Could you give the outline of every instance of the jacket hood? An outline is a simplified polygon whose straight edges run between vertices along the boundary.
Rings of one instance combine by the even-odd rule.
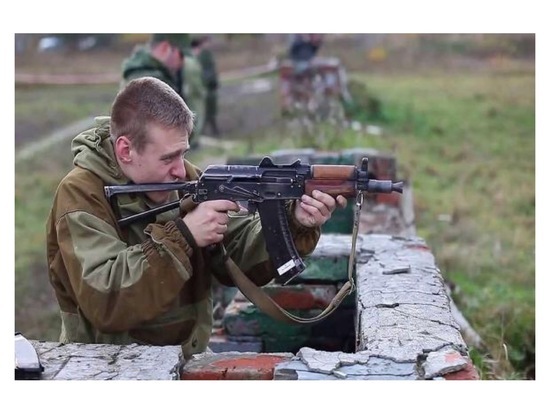
[[[105,116],[95,118],[95,127],[81,133],[73,139],[71,149],[73,156],[73,164],[92,172],[102,179],[106,184],[124,184],[129,183],[129,179],[124,175],[117,164],[113,146],[110,137],[110,117]]]

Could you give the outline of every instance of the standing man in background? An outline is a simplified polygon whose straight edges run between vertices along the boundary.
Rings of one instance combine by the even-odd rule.
[[[185,100],[183,93],[183,87],[182,68],[184,65],[184,53],[189,45],[189,36],[185,34],[168,33],[170,34],[153,34],[149,42],[144,45],[137,45],[129,58],[125,59],[122,64],[122,75],[121,88],[125,86],[129,81],[137,78],[149,76],[154,77],[166,83],[180,95]]]
[[[125,86],[130,80],[142,77],[154,77],[170,85],[184,100],[190,109],[196,114],[196,128],[189,137],[190,143],[193,148],[198,147],[197,136],[200,132],[204,118],[206,92],[201,83],[201,71],[200,64],[190,49],[190,34],[174,33],[165,34],[153,34],[148,44],[137,46],[130,57],[122,62],[122,78],[121,87]]]
[[[292,62],[297,73],[301,73],[305,72],[311,68],[313,59],[315,58],[322,43],[323,37],[321,34],[295,34],[290,37],[290,41],[288,54]]]
[[[209,126],[214,136],[219,136],[220,132],[217,123],[218,90],[219,84],[218,75],[216,65],[212,51],[210,49],[210,36],[204,36],[196,40],[198,41],[201,49],[198,55],[198,58],[202,67],[202,74],[203,82],[206,88],[206,96],[205,119],[203,127],[203,133],[207,126]]]
[[[185,101],[195,114],[195,127],[190,140],[191,148],[197,148],[199,144],[197,137],[202,133],[205,121],[207,91],[202,77],[203,71],[202,66],[198,58],[201,50],[201,42],[194,38],[190,43],[191,47],[190,53],[185,52],[185,63],[183,68],[184,90]]]

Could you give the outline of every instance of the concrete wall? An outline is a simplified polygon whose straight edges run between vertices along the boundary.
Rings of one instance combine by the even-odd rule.
[[[356,309],[355,329],[356,343],[355,352],[329,351],[317,350],[306,346],[299,349],[296,354],[289,352],[262,353],[233,351],[199,354],[184,364],[179,346],[162,347],[70,344],[64,345],[53,342],[30,341],[39,354],[44,370],[41,379],[70,380],[105,380],[126,379],[147,380],[172,379],[195,380],[229,380],[233,379],[270,380],[366,380],[479,379],[457,324],[451,314],[449,298],[446,293],[442,276],[429,249],[423,240],[417,237],[403,237],[375,234],[359,235],[357,248],[355,305]],[[322,236],[312,258],[346,260],[351,247],[350,235],[327,234]]]

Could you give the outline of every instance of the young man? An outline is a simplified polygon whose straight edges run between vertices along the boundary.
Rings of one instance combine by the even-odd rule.
[[[211,287],[213,275],[230,286],[221,256],[207,247],[222,241],[229,255],[248,277],[259,285],[266,284],[275,274],[267,253],[258,216],[230,218],[227,212],[240,210],[238,205],[228,200],[207,201],[157,215],[152,222],[137,222],[121,229],[116,220],[178,199],[177,192],[154,192],[116,196],[119,217],[103,193],[104,185],[162,183],[197,179],[201,171],[183,158],[189,147],[188,137],[193,128],[193,115],[180,96],[164,82],[152,77],[144,77],[132,81],[116,95],[109,117],[98,118],[96,127],[80,134],[71,142],[75,168],[59,183],[47,224],[47,255],[50,281],[56,293],[62,321],[60,342],[171,345],[181,344],[184,356],[205,351],[212,330],[212,300]],[[320,226],[327,221],[337,206],[344,207],[347,200],[340,196],[336,201],[327,194],[315,191],[312,197],[306,196],[288,206],[289,224],[298,252],[305,256],[313,251],[320,236]]]

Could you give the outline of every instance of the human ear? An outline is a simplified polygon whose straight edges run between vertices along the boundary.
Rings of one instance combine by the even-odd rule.
[[[115,142],[115,153],[120,162],[126,163],[130,163],[132,160],[131,151],[132,153],[132,148],[131,141],[125,136],[119,136]]]

